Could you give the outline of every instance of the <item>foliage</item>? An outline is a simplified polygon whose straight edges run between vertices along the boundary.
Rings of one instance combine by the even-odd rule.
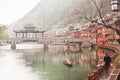
[[[8,37],[8,35],[6,31],[7,29],[5,25],[0,25],[0,38],[4,38]]]

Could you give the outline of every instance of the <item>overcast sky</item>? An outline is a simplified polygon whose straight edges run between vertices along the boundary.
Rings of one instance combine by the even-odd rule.
[[[42,0],[0,0],[0,24],[4,24],[7,25],[16,21],[22,17],[31,10],[36,6],[34,5],[36,5]]]

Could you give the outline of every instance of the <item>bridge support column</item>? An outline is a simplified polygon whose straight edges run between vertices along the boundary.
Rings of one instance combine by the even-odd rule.
[[[93,44],[91,44],[91,49],[94,49],[95,47],[95,45]]]
[[[24,38],[24,33],[22,33],[22,38]]]
[[[14,50],[16,49],[16,46],[15,42],[11,44],[11,49]]]
[[[45,44],[43,45],[44,47],[45,52],[48,48],[48,44]]]
[[[44,32],[42,32],[42,37],[44,37]]]
[[[81,50],[82,42],[79,42],[79,50]]]
[[[67,51],[71,50],[70,49],[70,45],[68,43],[67,45]]]
[[[27,33],[25,33],[25,37],[27,40],[28,36],[27,38]]]
[[[16,39],[18,36],[16,35],[18,35],[17,31],[15,34]]]

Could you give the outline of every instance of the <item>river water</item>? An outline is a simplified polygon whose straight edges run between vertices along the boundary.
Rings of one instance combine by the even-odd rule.
[[[75,51],[71,51],[65,50],[63,46],[59,46],[51,45],[50,46],[47,50],[45,50],[40,46],[42,45],[34,44],[18,44],[17,49],[15,50],[11,50],[7,47],[9,46],[4,46],[0,47],[0,80],[85,80],[86,76],[92,72],[96,67],[98,63],[103,60],[103,56],[106,54],[104,53],[109,51],[102,50],[91,50],[87,48],[82,49],[76,52]],[[63,64],[63,59],[68,59],[72,64],[72,66],[70,66]],[[111,54],[109,55],[113,54],[113,52],[108,52]]]

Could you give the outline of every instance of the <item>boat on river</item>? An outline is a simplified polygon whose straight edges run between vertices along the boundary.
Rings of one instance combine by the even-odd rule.
[[[65,58],[61,61],[63,61],[63,64],[69,67],[72,67],[73,66],[70,60],[66,58]]]

